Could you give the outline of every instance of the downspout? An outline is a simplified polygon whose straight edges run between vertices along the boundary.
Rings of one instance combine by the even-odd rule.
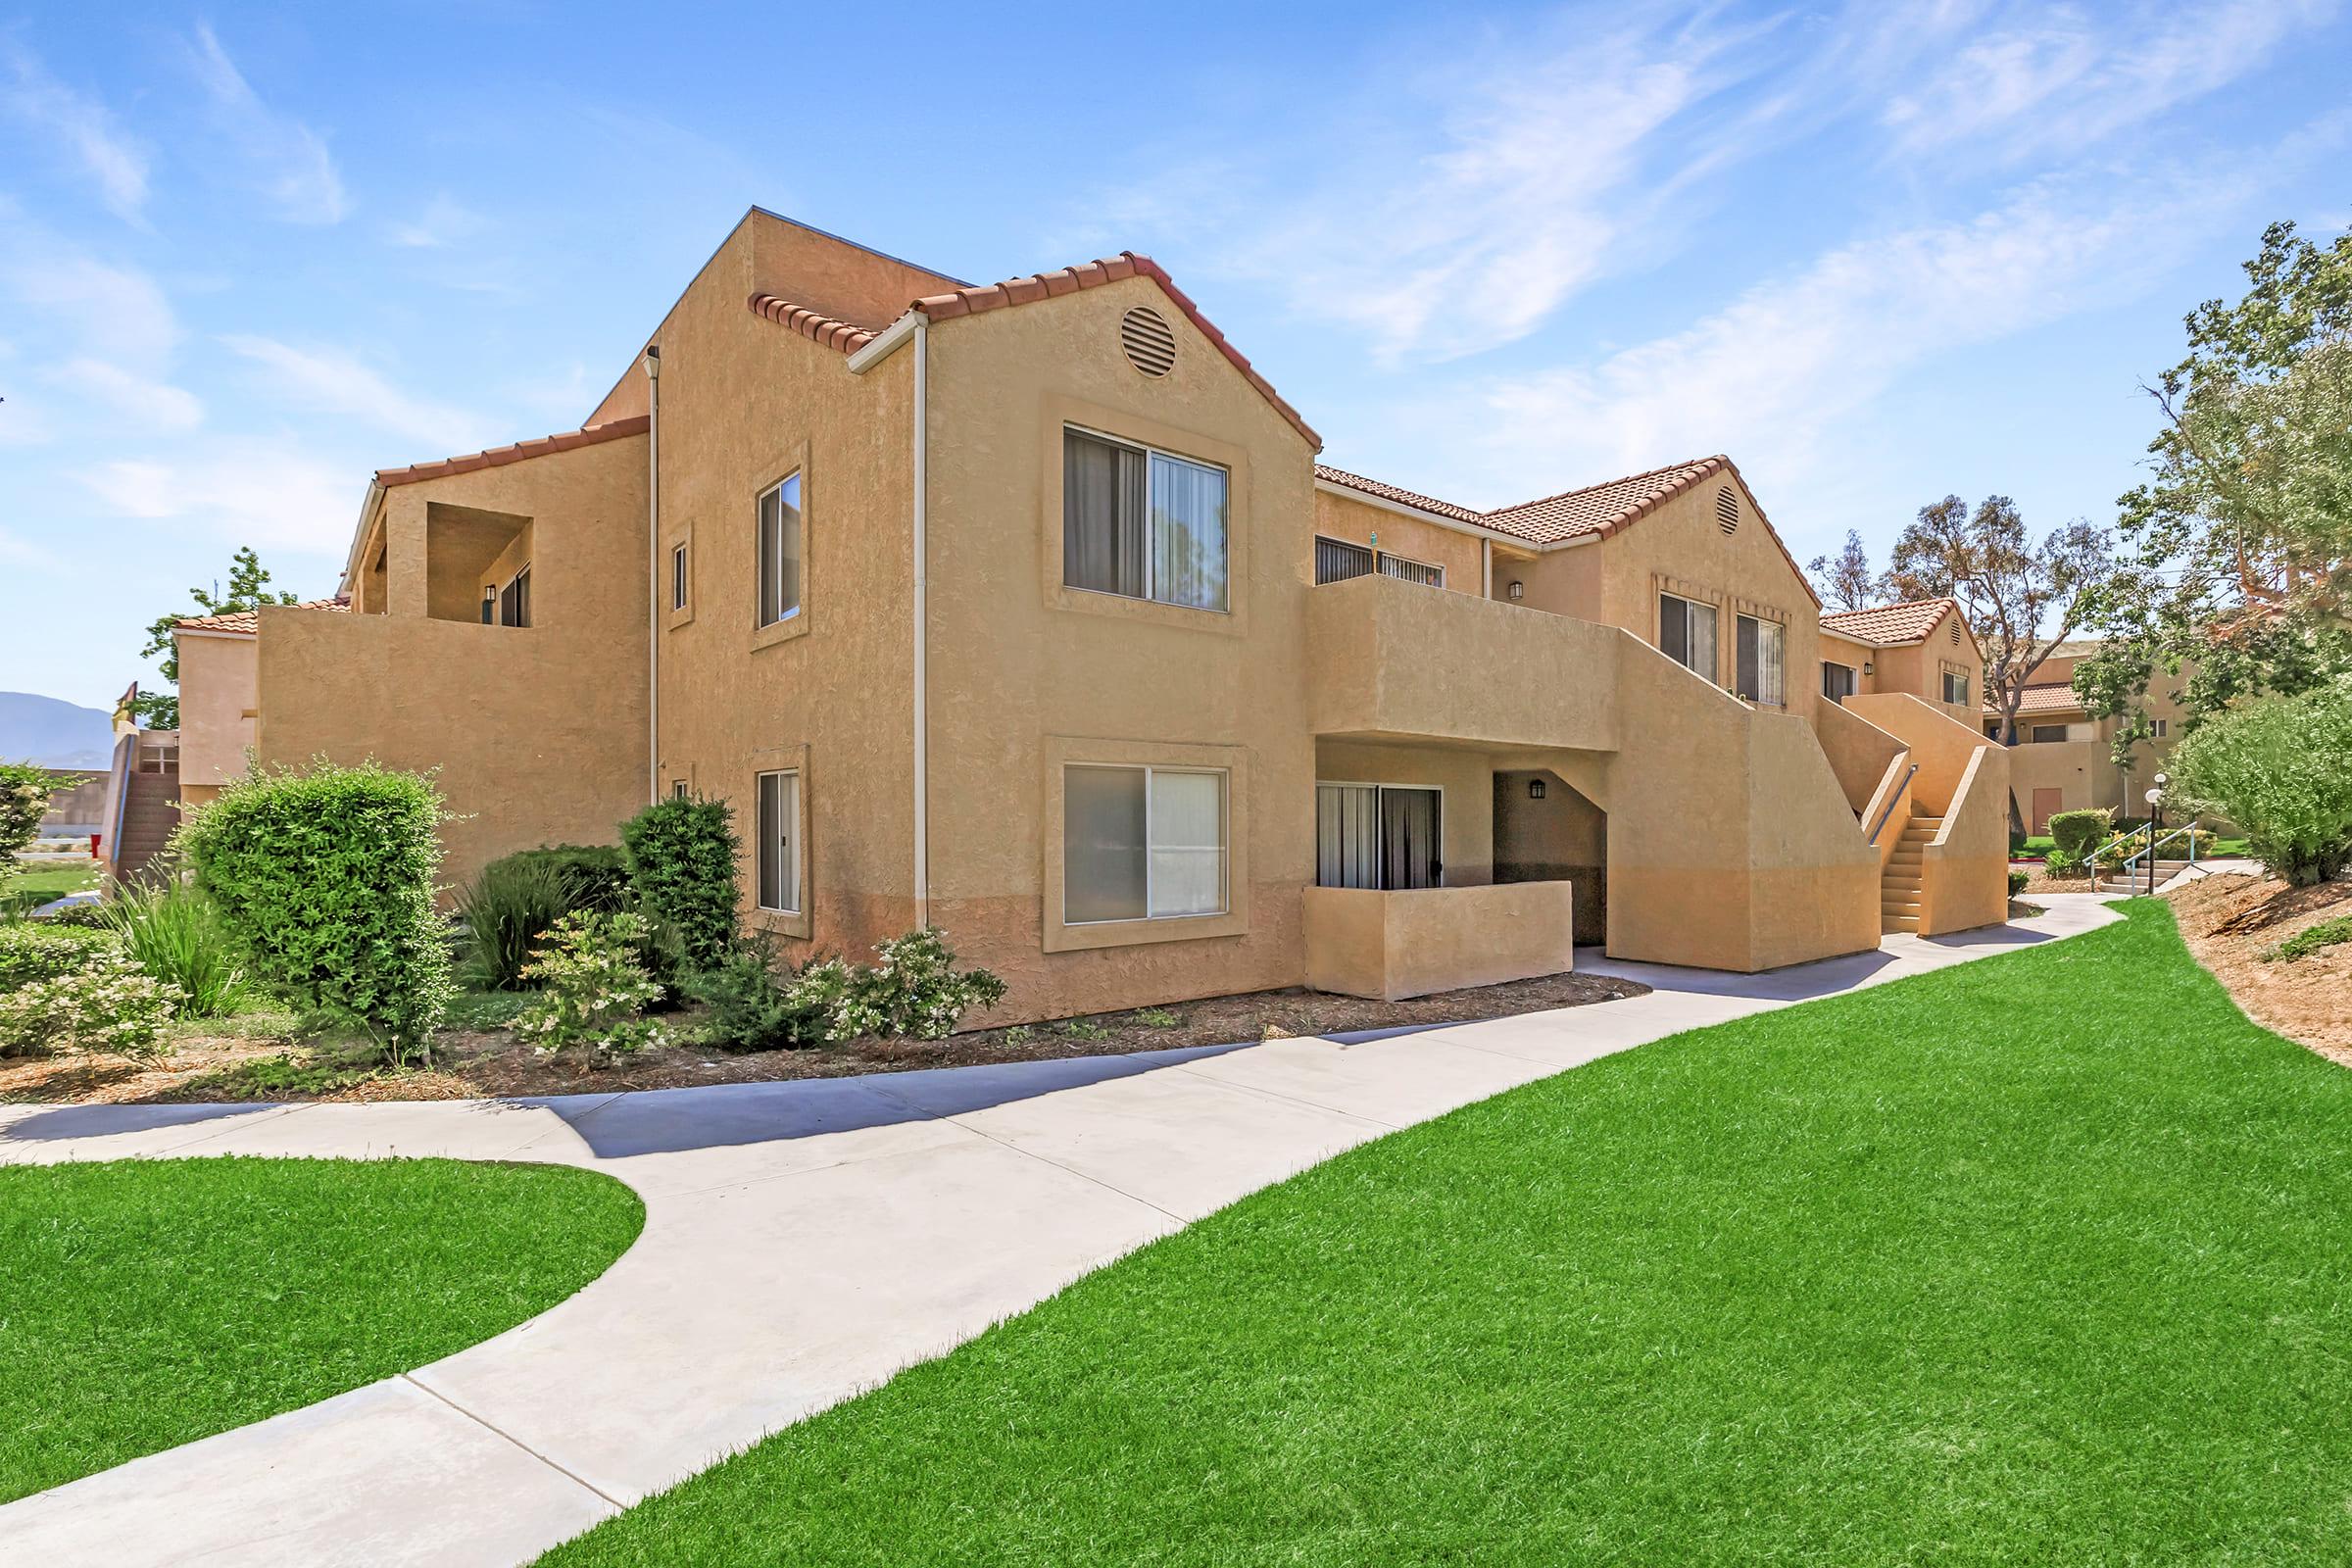
[[[929,927],[927,674],[927,317],[913,314],[912,565],[912,612],[913,886],[916,929]]]
[[[648,346],[642,362],[649,385],[649,805],[660,801],[659,700],[659,652],[661,644],[661,592],[662,579],[660,545],[659,513],[659,398],[660,347]]]
[[[1482,556],[1482,597],[1491,600],[1493,596],[1493,540],[1481,538]]]

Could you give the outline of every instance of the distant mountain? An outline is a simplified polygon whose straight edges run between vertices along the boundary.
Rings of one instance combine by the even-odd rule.
[[[0,761],[34,761],[51,767],[105,768],[111,764],[114,743],[111,714],[37,694],[0,691]]]

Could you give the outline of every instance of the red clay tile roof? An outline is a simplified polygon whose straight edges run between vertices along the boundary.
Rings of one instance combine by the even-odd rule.
[[[1485,525],[1485,515],[1471,509],[1324,465],[1316,465],[1314,471],[1317,478],[1381,499],[1401,504],[1465,522]]]
[[[1897,645],[1922,641],[1956,604],[1947,597],[1928,600],[1905,602],[1875,608],[1828,612],[1820,617],[1822,627],[1856,639],[1882,645]]]
[[[481,452],[395,468],[375,470],[375,482],[389,487],[507,465],[542,456],[646,433],[651,424],[650,416],[635,416],[572,431],[562,432]]]
[[[1208,319],[1156,263],[1129,251],[1117,256],[980,286],[969,286],[915,299],[908,307],[936,322],[1072,293],[1139,276],[1150,278],[1243,375],[1317,451],[1322,439]],[[835,319],[768,294],[754,294],[748,302],[752,311],[844,354],[854,353],[878,335],[879,328]]]
[[[182,617],[174,622],[175,630],[211,632],[233,635],[256,635],[258,631],[258,612],[249,610],[216,614]],[[305,602],[289,608],[342,612],[348,610],[348,599],[342,596]]]
[[[2082,700],[2076,694],[2071,683],[2028,686],[2022,691],[2018,711],[2020,715],[2082,710]],[[1988,701],[1985,708],[1988,713],[1998,712],[1997,707]]]

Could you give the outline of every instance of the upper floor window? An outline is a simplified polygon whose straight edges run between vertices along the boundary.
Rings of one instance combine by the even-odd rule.
[[[1068,587],[1215,612],[1228,610],[1228,474],[1224,468],[1065,426],[1063,581]]]
[[[1857,690],[1856,671],[1852,666],[1825,661],[1822,665],[1822,694],[1832,701],[1841,704]]]
[[[795,473],[760,495],[758,510],[758,625],[763,627],[786,620],[801,611],[804,546],[801,474]]]
[[[2030,742],[2041,744],[2066,742],[2070,737],[2069,725],[2061,724],[2036,724],[2030,727]]]
[[[1716,681],[1717,661],[1716,654],[1717,609],[1670,594],[1661,594],[1659,648],[1668,656],[1712,683]]]
[[[671,563],[671,576],[670,593],[672,610],[684,610],[687,602],[687,547],[683,542],[673,547]]]
[[[1321,585],[1370,574],[1376,569],[1375,551],[1362,545],[1318,535],[1314,539],[1316,583]]]
[[[526,565],[498,594],[498,620],[501,625],[513,627],[527,627],[531,624],[530,612],[530,570]]]
[[[2168,720],[2163,718],[2150,719],[2151,734],[2152,738],[2162,739],[2168,737]]]
[[[1741,613],[1736,617],[1736,644],[1735,676],[1738,695],[1761,706],[1786,707],[1785,657],[1786,627],[1780,623]]]
[[[1942,673],[1942,699],[1945,704],[1965,707],[1969,699],[1969,680],[1966,674],[1946,668]]]

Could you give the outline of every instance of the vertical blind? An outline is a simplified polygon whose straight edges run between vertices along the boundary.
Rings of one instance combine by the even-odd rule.
[[[1779,623],[1740,613],[1736,620],[1736,689],[1739,695],[1758,705],[1786,706],[1785,675],[1785,627]]]
[[[1702,605],[1672,595],[1660,595],[1660,649],[1670,657],[1711,682],[1717,682],[1716,630],[1716,612],[1713,606]]]
[[[1439,886],[1442,880],[1440,793],[1436,789],[1349,784],[1317,784],[1317,886],[1391,890]]]
[[[1228,473],[1222,468],[1065,428],[1063,579],[1066,586],[1220,612],[1228,607]]]
[[[1316,583],[1320,585],[1371,574],[1375,568],[1373,551],[1364,546],[1318,535],[1315,539]]]
[[[1075,923],[1221,913],[1227,908],[1226,775],[1221,771],[1076,764],[1065,768],[1063,808],[1064,922]]]

